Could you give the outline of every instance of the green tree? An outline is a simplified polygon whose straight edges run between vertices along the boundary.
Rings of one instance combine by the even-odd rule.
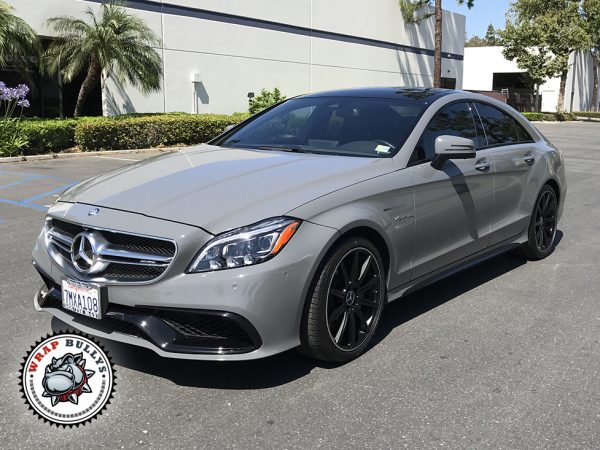
[[[477,35],[475,35],[466,41],[465,46],[466,47],[484,47],[488,46],[486,40]]]
[[[44,58],[46,70],[51,74],[61,73],[63,80],[70,82],[83,71],[87,72],[79,92],[74,115],[80,116],[87,98],[98,82],[102,80],[103,94],[106,79],[109,75],[114,76],[119,83],[128,82],[146,94],[160,89],[163,72],[161,57],[155,49],[161,42],[154,32],[138,17],[128,13],[121,2],[111,2],[100,5],[100,14],[96,15],[90,7],[86,11],[87,21],[67,16],[52,17],[48,21],[48,25],[56,34],[58,39],[52,42],[47,51]]]
[[[598,73],[600,68],[600,0],[583,0],[582,5],[583,14],[590,39],[591,47],[590,51],[593,63],[593,88],[591,106],[592,110],[597,111],[598,107],[598,101],[599,77]]]
[[[262,89],[259,95],[253,98],[249,98],[249,113],[255,114],[286,99],[278,88],[274,88],[271,92],[265,89]]]
[[[498,35],[498,30],[496,30],[494,26],[490,23],[487,29],[486,36],[485,34],[484,41],[485,41],[487,46],[496,46],[500,45],[500,39]]]
[[[435,44],[434,57],[434,87],[441,87],[441,81],[442,42],[443,32],[443,17],[442,0],[399,0],[401,12],[406,23],[417,24],[435,15],[435,27],[434,40]],[[466,4],[469,9],[474,6],[474,0],[456,0],[459,5]],[[430,13],[432,5],[434,9],[434,13]]]
[[[6,67],[10,61],[18,61],[21,57],[28,56],[39,57],[41,47],[37,36],[34,30],[22,19],[13,14],[13,7],[7,4],[4,0],[0,0],[0,67]]]
[[[506,29],[500,33],[504,48],[503,53],[508,60],[516,60],[518,67],[529,72],[530,76],[536,80],[545,80],[549,78],[560,77],[560,86],[557,110],[564,112],[566,83],[569,67],[569,57],[572,52],[589,48],[589,37],[585,27],[584,21],[580,13],[580,0],[516,0],[512,5],[507,17]]]

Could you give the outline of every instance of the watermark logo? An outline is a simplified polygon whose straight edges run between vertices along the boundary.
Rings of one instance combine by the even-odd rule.
[[[21,369],[20,382],[25,401],[39,417],[56,425],[77,426],[91,420],[100,414],[110,401],[114,391],[114,370],[109,357],[100,344],[91,338],[80,334],[68,334],[56,333],[35,344],[27,354]]]

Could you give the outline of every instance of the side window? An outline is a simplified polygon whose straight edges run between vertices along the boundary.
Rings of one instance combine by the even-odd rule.
[[[435,155],[435,141],[439,136],[448,135],[456,136],[475,140],[477,136],[473,113],[469,105],[461,102],[448,105],[439,110],[425,130],[419,142],[411,159],[414,162],[420,162],[433,159]]]
[[[524,127],[519,123],[515,120],[515,127],[516,125],[518,139],[520,143],[523,142],[523,143],[528,142],[534,142],[534,140]]]
[[[489,146],[514,144],[519,142],[516,124],[513,118],[493,106],[482,103],[475,103],[476,108],[481,118],[487,138],[487,143]]]

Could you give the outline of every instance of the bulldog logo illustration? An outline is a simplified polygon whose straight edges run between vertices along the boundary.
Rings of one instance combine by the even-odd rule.
[[[46,366],[45,373],[42,383],[44,388],[43,397],[50,397],[53,407],[59,402],[69,401],[77,405],[79,397],[83,393],[91,393],[92,391],[88,383],[88,379],[94,375],[94,371],[85,369],[85,365],[86,361],[83,357],[83,353],[79,353],[75,355],[68,353],[61,358],[52,358],[51,363]]]
[[[27,355],[23,363],[20,378],[25,400],[32,410],[41,418],[57,425],[68,426],[77,426],[91,420],[100,414],[109,402],[114,392],[114,370],[107,354],[99,344],[91,338],[80,334],[66,334],[58,333],[44,339],[35,345]]]

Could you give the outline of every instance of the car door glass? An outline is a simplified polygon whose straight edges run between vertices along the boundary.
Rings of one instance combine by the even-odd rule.
[[[515,123],[519,143],[523,143],[534,142],[534,140],[524,127],[519,123],[516,120]]]
[[[489,146],[514,144],[519,142],[516,125],[514,119],[507,114],[490,105],[482,103],[475,103],[476,108],[483,124],[487,139],[487,145]]]
[[[474,116],[470,106],[467,103],[461,102],[459,103],[453,103],[444,107],[438,111],[425,130],[416,148],[412,158],[412,163],[428,161],[433,159],[435,155],[435,141],[439,136],[446,135],[456,136],[475,140],[477,136],[475,125]]]

